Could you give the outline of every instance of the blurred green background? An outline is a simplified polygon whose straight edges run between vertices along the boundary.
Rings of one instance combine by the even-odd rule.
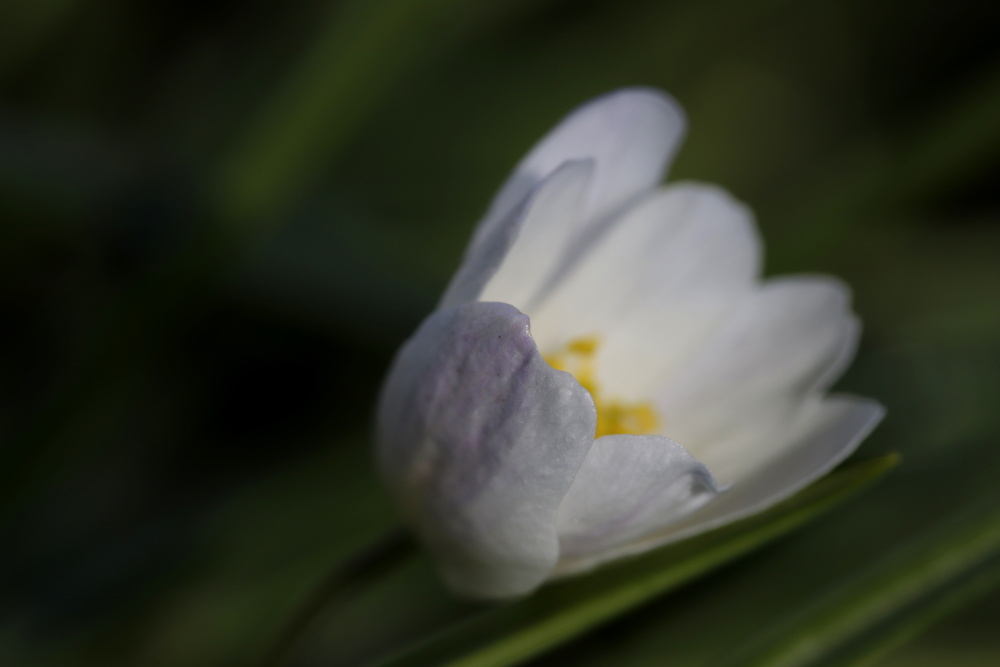
[[[565,112],[594,96],[624,85],[658,85],[675,95],[689,114],[690,133],[671,176],[719,183],[753,206],[766,239],[768,272],[832,272],[851,283],[866,330],[859,357],[839,387],[884,401],[890,414],[858,456],[898,450],[904,462],[888,479],[809,527],[539,659],[539,664],[701,665],[825,594],[853,572],[957,516],[1000,506],[1000,5],[985,0],[764,2],[753,0],[244,0],[5,0],[0,9],[0,465],[0,665],[246,665],[265,648],[291,610],[331,566],[396,522],[369,460],[369,429],[375,393],[392,352],[434,305],[492,191],[523,152]],[[322,619],[297,652],[302,665],[347,665],[376,658],[466,613],[469,607],[448,597],[422,557],[396,573],[341,616]],[[1000,664],[1000,594],[994,591],[879,664],[927,666]]]

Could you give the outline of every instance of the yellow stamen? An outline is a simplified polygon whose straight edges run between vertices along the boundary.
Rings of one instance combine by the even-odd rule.
[[[545,360],[555,369],[572,373],[579,383],[590,392],[597,408],[597,425],[595,437],[614,434],[651,434],[658,430],[659,420],[654,407],[651,402],[627,403],[605,399],[599,390],[596,379],[595,358],[600,342],[595,335],[572,340],[556,353],[544,356]]]

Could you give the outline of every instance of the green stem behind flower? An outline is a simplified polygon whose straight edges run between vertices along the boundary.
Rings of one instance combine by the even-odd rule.
[[[304,601],[264,655],[259,667],[276,667],[285,661],[298,641],[302,638],[320,615],[346,603],[393,571],[416,553],[416,544],[403,529],[393,529],[373,542],[365,546],[346,561],[338,565],[312,592]]]

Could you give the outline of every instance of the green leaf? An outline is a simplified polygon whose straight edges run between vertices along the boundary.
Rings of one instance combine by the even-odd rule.
[[[791,620],[720,661],[722,665],[754,667],[793,667],[871,664],[930,625],[1000,584],[1000,512],[994,511],[983,516],[979,513],[952,521],[915,543],[907,545],[847,582],[839,582],[806,613],[798,612]]]
[[[554,647],[649,600],[755,549],[811,520],[876,479],[896,465],[898,456],[887,456],[843,467],[794,497],[757,516],[678,544],[615,565],[588,576],[551,584],[535,595],[517,603],[494,608],[382,663],[386,667],[413,667],[425,665],[473,666],[480,667],[516,664]]]
[[[860,667],[874,664],[890,652],[916,637],[926,629],[1000,586],[1000,563],[995,556],[986,566],[974,568],[968,576],[963,576],[946,586],[939,587],[933,594],[913,605],[878,628],[877,632],[854,644],[840,659],[840,664]]]

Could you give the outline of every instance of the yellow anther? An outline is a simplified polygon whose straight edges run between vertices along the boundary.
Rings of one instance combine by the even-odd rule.
[[[566,350],[571,354],[579,355],[588,357],[593,356],[596,352],[600,342],[596,336],[590,336],[588,337],[578,338],[571,341],[566,345]]]
[[[652,403],[647,402],[632,404],[625,404],[617,402],[602,403],[595,400],[598,412],[597,428],[595,437],[614,434],[649,434],[657,432],[659,421]]]
[[[556,353],[544,356],[545,360],[555,369],[572,373],[579,383],[590,392],[597,408],[597,424],[595,437],[614,434],[651,434],[657,432],[660,424],[653,403],[643,402],[630,404],[603,398],[597,385],[594,359],[600,343],[599,337],[589,336],[572,340]]]
[[[543,359],[556,370],[565,371],[569,371],[566,358],[560,354],[556,354],[552,355],[543,355]]]

